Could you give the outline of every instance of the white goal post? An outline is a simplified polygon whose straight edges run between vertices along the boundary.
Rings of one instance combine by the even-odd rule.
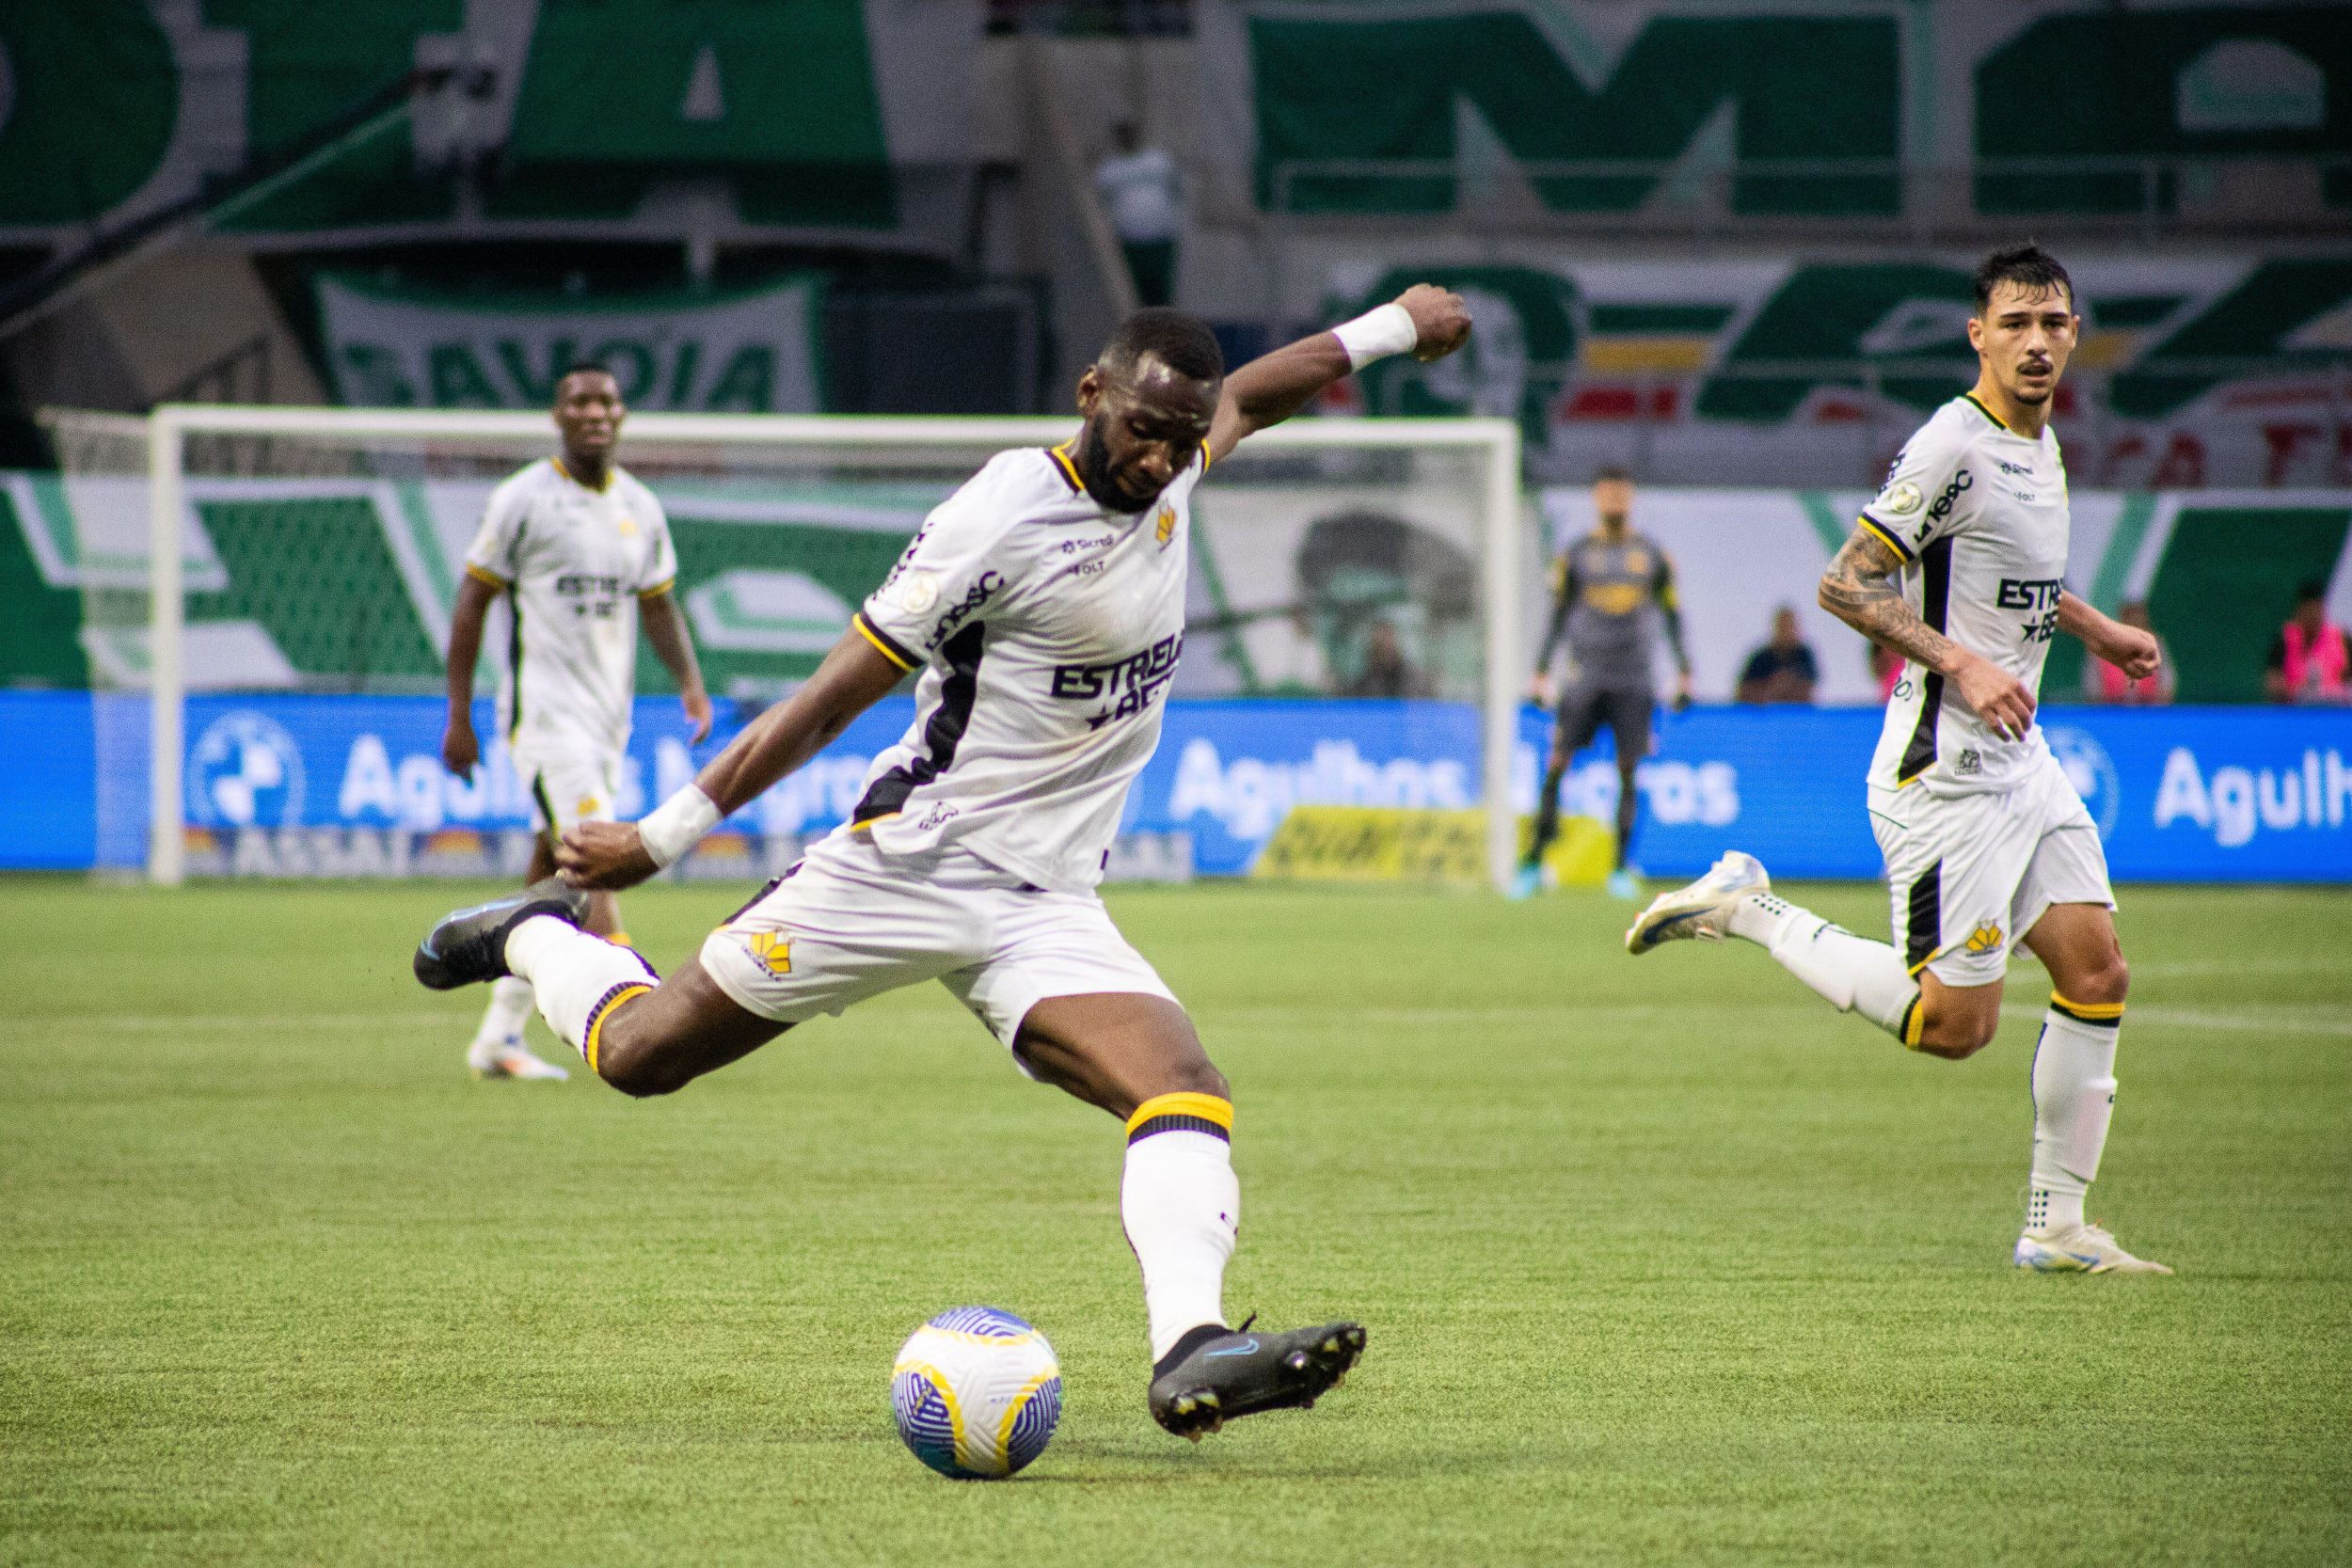
[[[188,515],[190,439],[240,438],[340,443],[484,444],[552,450],[552,433],[547,413],[165,404],[148,416],[146,462],[149,496],[147,664],[151,687],[149,879],[174,886],[185,877],[184,706],[188,682],[182,541]],[[1532,535],[1523,512],[1519,430],[1509,419],[1305,419],[1251,436],[1241,455],[1435,451],[1475,467],[1475,496],[1464,499],[1475,515],[1482,800],[1488,872],[1498,888],[1509,881],[1518,849],[1512,769],[1525,672],[1521,610],[1532,559]],[[1010,418],[711,415],[644,413],[628,417],[628,442],[847,452],[936,447],[965,452],[1058,443],[1074,433],[1075,417]]]

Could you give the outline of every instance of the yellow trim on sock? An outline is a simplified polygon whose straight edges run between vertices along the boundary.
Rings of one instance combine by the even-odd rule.
[[[1193,1092],[1178,1092],[1155,1096],[1139,1104],[1125,1123],[1125,1132],[1131,1134],[1147,1120],[1159,1116],[1190,1116],[1212,1121],[1230,1132],[1232,1126],[1233,1107],[1227,1099]]]
[[[2125,1003],[2102,1004],[2077,1003],[2054,990],[2051,994],[2052,1003],[2062,1010],[2087,1020],[2121,1019],[2125,1010]]]
[[[589,1029],[582,1046],[582,1054],[591,1070],[599,1074],[598,1059],[601,1031],[612,1013],[637,997],[649,993],[653,988],[649,985],[635,985],[623,990],[598,1011],[596,1018]]]
[[[1921,1049],[1921,1041],[1924,1031],[1924,995],[1915,998],[1907,1009],[1901,1024],[1901,1041],[1905,1048],[1915,1052]]]

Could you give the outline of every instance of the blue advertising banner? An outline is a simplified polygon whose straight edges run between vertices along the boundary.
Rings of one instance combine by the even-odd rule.
[[[2352,881],[2352,710],[2264,708],[2050,708],[2042,714],[2050,743],[2100,824],[2114,875],[2123,880]],[[1195,871],[1244,874],[1292,804],[1461,808],[1478,803],[1477,715],[1465,705],[1382,700],[1221,700],[1171,702],[1161,747],[1129,800],[1125,832],[1184,837]],[[183,805],[191,832],[222,846],[285,830],[440,838],[512,833],[529,826],[529,797],[496,739],[472,783],[451,777],[438,762],[442,705],[432,697],[206,696],[189,700]],[[1778,876],[1871,879],[1882,869],[1863,808],[1863,772],[1881,722],[1877,710],[1711,707],[1660,716],[1658,751],[1636,774],[1645,803],[1638,859],[1656,876],[1692,875],[1729,847],[1756,852]],[[145,846],[144,704],[75,692],[0,692],[2,866],[20,869],[135,864]],[[912,704],[898,696],[860,719],[831,749],[734,819],[739,831],[781,843],[822,832],[848,817],[871,757],[903,732]],[[732,729],[691,750],[675,702],[641,701],[618,807],[632,816],[686,781]],[[1567,809],[1609,819],[1618,777],[1606,742],[1580,758],[1567,782]],[[1522,810],[1532,807],[1548,724],[1532,707],[1523,714],[1514,783]],[[354,860],[343,872],[432,870],[394,856],[391,864]],[[268,870],[267,857],[233,864],[223,848],[218,869]]]

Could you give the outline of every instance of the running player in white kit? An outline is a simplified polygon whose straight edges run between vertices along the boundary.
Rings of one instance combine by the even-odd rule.
[[[1756,859],[1734,850],[1696,882],[1655,900],[1626,936],[1635,955],[1678,938],[1751,940],[1836,1007],[1860,1013],[1914,1050],[1956,1060],[1979,1051],[1995,1034],[2010,944],[2020,941],[2044,964],[2053,988],[2031,1072],[2035,1122],[2027,1211],[2012,1261],[2042,1272],[2171,1272],[2130,1254],[2083,1214],[2113,1114],[2115,1055],[2128,982],[2099,832],[2033,720],[2048,641],[2064,631],[2136,679],[2154,673],[2160,656],[2153,635],[2110,619],[2064,589],[2069,520],[2066,473],[2046,415],[2079,327],[2070,278],[2055,260],[2029,245],[1992,255],[1979,269],[1969,336],[1981,362],[1976,388],[1942,406],[1908,443],[1820,585],[1822,606],[1909,661],[1890,702],[1868,777],[1868,809],[1888,873],[1896,945],[1866,941],[1773,895]]]
[[[1077,384],[1083,429],[1060,447],[1002,452],[935,510],[808,684],[754,722],[688,787],[635,825],[585,821],[565,833],[558,856],[565,879],[442,921],[417,952],[418,976],[437,989],[512,973],[531,982],[541,1012],[601,1078],[632,1096],[666,1094],[748,1053],[791,1026],[905,985],[936,978],[1008,1048],[1022,1069],[1121,1118],[1127,1139],[1120,1217],[1143,1275],[1153,1368],[1148,1404],[1164,1428],[1195,1438],[1241,1415],[1311,1404],[1353,1365],[1365,1333],[1346,1321],[1287,1333],[1228,1329],[1220,1291],[1238,1221],[1230,1090],[1164,982],[1118,932],[1095,893],[1130,784],[1152,754],[1183,640],[1191,493],[1212,464],[1363,363],[1393,352],[1436,359],[1464,341],[1470,320],[1458,295],[1422,285],[1355,322],[1290,345],[1226,375],[1215,337],[1195,318],[1159,309],[1133,315]],[[631,886],[818,751],[911,671],[920,671],[914,725],[874,763],[853,818],[719,928],[664,982],[633,952],[578,929],[580,889]]]
[[[694,742],[707,738],[713,719],[683,617],[671,592],[678,567],[663,509],[650,491],[612,461],[625,410],[615,377],[601,365],[577,365],[558,378],[553,414],[564,454],[529,465],[494,490],[468,558],[452,616],[443,759],[451,771],[469,778],[481,755],[471,721],[473,677],[486,613],[502,599],[509,614],[498,696],[499,721],[516,771],[530,795],[538,832],[530,872],[532,881],[553,875],[555,840],[580,821],[612,819],[631,719],[639,625],[677,683]],[[562,1080],[565,1069],[532,1055],[522,1041],[532,1001],[529,985],[511,977],[498,981],[467,1057],[472,1071],[484,1078]],[[613,895],[594,895],[582,922],[588,929],[626,942]]]

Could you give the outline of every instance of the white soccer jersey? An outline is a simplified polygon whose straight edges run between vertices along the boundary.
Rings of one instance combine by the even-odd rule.
[[[465,567],[469,575],[507,592],[510,620],[499,691],[500,724],[514,747],[540,752],[586,746],[615,753],[625,747],[630,729],[639,600],[670,591],[676,573],[675,555],[661,506],[645,486],[614,466],[601,490],[592,490],[571,477],[557,459],[525,467],[494,490]]]
[[[930,514],[900,560],[856,616],[856,628],[901,668],[922,667],[915,721],[901,740],[875,760],[849,831],[868,832],[885,855],[914,854],[950,843],[1047,891],[1078,893],[1099,884],[1130,784],[1156,749],[1167,690],[1183,648],[1190,496],[1206,466],[1205,451],[1141,514],[1106,512],[1085,493],[1064,447],[1002,452]]]
[[[2055,435],[2046,425],[2038,440],[2012,432],[1969,394],[1947,402],[1914,436],[1898,457],[1883,490],[1864,508],[1859,523],[1902,556],[1901,591],[1926,624],[2009,673],[2037,695],[2049,641],[2055,635],[2068,550],[2070,517],[2064,467]],[[2007,789],[2030,775],[2047,748],[2039,724],[2016,741],[1997,737],[1948,688],[1943,676],[1912,663],[1891,696],[1869,775],[1871,785],[1894,789],[1916,781],[1937,795]]]

